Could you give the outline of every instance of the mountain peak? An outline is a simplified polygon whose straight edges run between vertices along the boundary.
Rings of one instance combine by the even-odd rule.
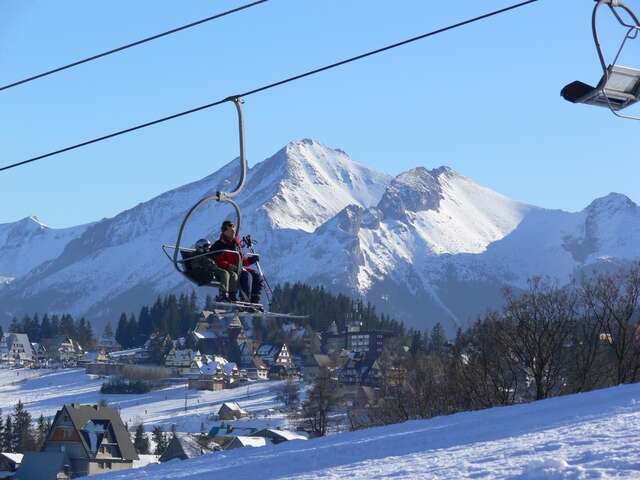
[[[630,198],[623,194],[612,192],[605,196],[598,198],[591,202],[585,210],[590,213],[603,212],[613,213],[623,211],[634,210],[638,208],[638,205],[633,202]]]
[[[355,205],[366,208],[377,204],[390,180],[389,176],[369,168],[354,161],[343,151],[334,149],[312,139],[307,138],[290,142],[272,156],[254,167],[250,174],[250,191],[259,192],[262,203],[272,223],[280,228],[295,228],[310,232],[349,205]]]
[[[416,212],[427,210],[437,210],[443,197],[441,177],[456,175],[454,171],[448,167],[442,166],[432,170],[420,166],[398,175],[391,183],[387,189],[379,205],[385,216],[392,218],[400,218],[408,211]]]
[[[47,225],[43,224],[37,216],[33,215],[32,216],[26,217],[14,223],[13,228],[12,227],[13,232],[19,232],[23,233],[34,232],[50,228]]]

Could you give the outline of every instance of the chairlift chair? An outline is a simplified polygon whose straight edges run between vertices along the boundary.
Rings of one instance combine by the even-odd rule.
[[[608,108],[614,115],[624,118],[640,120],[640,117],[620,113],[620,111],[640,101],[640,70],[616,64],[628,40],[636,39],[640,30],[640,21],[633,11],[620,0],[597,0],[592,15],[592,32],[598,55],[603,71],[602,77],[595,87],[580,81],[574,81],[563,88],[561,92],[562,97],[573,103],[580,103]],[[612,63],[607,66],[599,39],[597,28],[597,13],[599,8],[606,4],[619,23],[627,29],[625,37]],[[634,24],[627,23],[616,9],[621,9],[631,17]]]

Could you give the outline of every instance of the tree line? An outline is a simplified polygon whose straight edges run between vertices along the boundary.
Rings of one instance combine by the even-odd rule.
[[[562,288],[548,279],[532,278],[524,291],[504,290],[504,308],[483,315],[466,332],[459,332],[453,343],[430,342],[430,348],[412,338],[412,348],[404,349],[397,344],[387,346],[377,362],[381,377],[380,394],[384,401],[367,407],[362,417],[363,410],[350,412],[353,427],[390,423],[464,411],[520,403],[640,381],[640,262],[617,272],[593,274]]]
[[[44,314],[41,319],[37,312],[34,316],[26,315],[20,319],[13,317],[8,330],[12,333],[24,333],[28,335],[30,341],[39,343],[44,339],[54,338],[60,336],[67,336],[79,343],[83,348],[87,349],[95,346],[95,338],[92,327],[90,322],[83,317],[76,321],[71,314],[53,315]]]
[[[378,313],[373,305],[360,299],[354,299],[343,294],[334,294],[328,291],[323,286],[314,287],[301,283],[285,284],[274,287],[272,305],[272,311],[291,313],[298,315],[308,315],[308,319],[300,321],[305,326],[309,326],[315,331],[326,331],[335,320],[339,330],[343,330],[349,321],[361,321],[363,329],[374,330],[385,330],[400,334],[406,333],[403,324],[387,315]]]
[[[158,298],[152,306],[143,306],[138,315],[122,313],[117,324],[115,335],[116,341],[125,349],[138,347],[143,345],[153,332],[162,335],[168,335],[173,338],[184,337],[195,326],[199,313],[196,293],[192,291],[190,295],[182,294],[178,297],[172,294]],[[111,328],[108,324],[107,328]]]

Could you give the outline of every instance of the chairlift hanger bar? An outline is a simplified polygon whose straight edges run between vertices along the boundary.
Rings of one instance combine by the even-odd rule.
[[[96,60],[157,39],[188,29],[252,7],[266,2],[270,0],[259,0],[202,19],[142,39],[77,61],[40,73],[6,85],[0,86],[0,91],[6,90],[71,68]]]
[[[264,91],[353,62],[408,44],[455,29],[495,16],[535,3],[541,0],[528,0],[457,23],[374,50],[328,65],[266,85],[210,103],[128,128],[105,135],[54,151],[1,167],[0,172],[11,169],[86,146],[158,124],[220,105],[235,98],[240,98]]]
[[[632,31],[637,32],[640,28],[640,21],[633,11],[620,0],[595,0],[596,4],[592,14],[592,32],[598,55],[602,68],[605,73],[607,72],[607,62],[605,61],[604,54],[599,39],[597,28],[597,14],[600,7],[606,4],[621,25],[630,29],[627,35],[627,39]],[[635,25],[630,25],[625,22],[615,9],[617,8],[621,8],[628,13],[635,23]],[[619,56],[620,51],[618,53]]]
[[[244,136],[244,125],[242,107],[243,100],[239,97],[228,98],[235,104],[238,120],[240,160],[240,179],[234,190],[230,192],[225,192],[219,191],[212,195],[206,196],[198,201],[187,213],[180,226],[173,254],[172,262],[175,268],[181,273],[189,278],[185,273],[186,271],[185,266],[180,262],[179,257],[181,254],[181,244],[184,231],[190,217],[199,207],[208,202],[214,200],[223,203],[228,203],[234,208],[236,215],[236,230],[239,234],[241,225],[241,213],[239,205],[233,200],[243,189],[248,168],[247,160],[245,155]],[[238,254],[238,272],[242,267],[242,258]],[[167,253],[165,247],[168,247],[163,245],[163,250]]]

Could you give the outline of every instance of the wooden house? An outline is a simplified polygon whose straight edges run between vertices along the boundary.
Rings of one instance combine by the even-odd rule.
[[[18,453],[0,452],[0,472],[14,472],[20,467],[23,458],[23,454]]]
[[[286,344],[282,343],[283,344],[263,344],[257,349],[256,353],[270,370],[274,367],[281,367],[288,371],[295,367],[291,354]]]
[[[236,420],[247,416],[249,414],[240,407],[238,403],[232,402],[225,402],[220,408],[217,415],[218,415],[219,420]]]
[[[129,434],[115,409],[96,405],[67,404],[57,412],[40,453],[51,454],[51,462],[63,469],[57,473],[74,477],[132,468],[134,460],[138,460],[138,456],[131,441]],[[41,462],[37,455],[30,458],[26,457],[19,471],[27,466],[26,472],[36,468],[32,465],[26,465],[30,462]]]

